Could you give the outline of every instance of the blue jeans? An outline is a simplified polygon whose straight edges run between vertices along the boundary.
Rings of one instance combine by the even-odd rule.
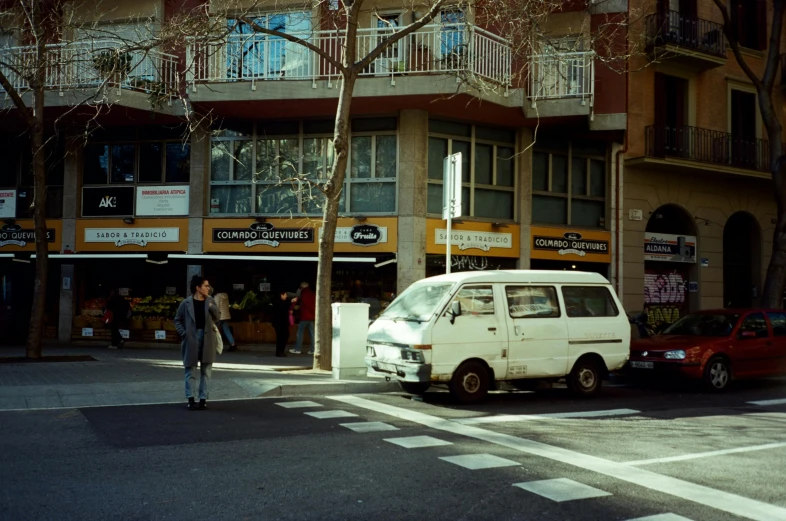
[[[228,341],[230,345],[234,345],[235,341],[231,333],[228,321],[224,320],[219,322],[218,326]]]
[[[310,333],[311,343],[311,350],[314,351],[315,338],[314,321],[301,321],[298,326],[295,349],[300,350],[302,346],[304,329],[305,330],[307,327]]]
[[[209,391],[208,386],[212,371],[212,364],[207,364],[201,363],[204,345],[204,330],[200,329],[196,331],[197,337],[199,356],[200,382],[198,390],[198,398],[201,400],[207,400],[209,396]],[[194,389],[196,378],[197,366],[185,367],[185,393],[187,399],[194,398]]]

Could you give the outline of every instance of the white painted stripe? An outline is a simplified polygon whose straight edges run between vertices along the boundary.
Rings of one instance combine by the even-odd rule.
[[[475,470],[492,468],[516,466],[520,465],[520,463],[510,460],[489,454],[484,453],[482,454],[471,454],[443,457],[438,458],[471,470]]]
[[[786,399],[772,399],[774,400],[753,401],[747,402],[747,403],[760,406],[777,405],[786,404]]]
[[[611,410],[589,411],[557,413],[549,413],[537,415],[501,415],[477,417],[451,420],[457,423],[469,425],[488,423],[497,423],[526,421],[550,419],[576,418],[593,417],[603,417],[638,414],[641,411],[630,409],[615,409]]]
[[[413,436],[411,437],[405,437],[384,439],[384,441],[398,445],[404,448],[420,448],[449,445],[453,444],[450,442],[429,436]]]
[[[342,418],[345,417],[355,417],[359,415],[341,410],[327,410],[329,411],[305,412],[304,414],[320,419]]]
[[[520,488],[547,498],[556,502],[560,502],[609,496],[612,494],[584,484],[583,484],[567,478],[558,478],[554,479],[517,483],[512,486]]]
[[[710,507],[748,519],[759,521],[786,521],[786,508],[777,506],[679,479],[659,474],[622,463],[615,462],[538,442],[455,422],[437,417],[349,395],[325,397],[331,399],[405,420],[432,428],[492,443],[526,453],[571,465]]]
[[[279,402],[275,404],[285,408],[299,408],[318,407],[322,407],[322,405],[318,403],[311,401],[295,401],[291,402]]]
[[[359,422],[357,423],[348,423],[340,424],[341,426],[352,430],[359,433],[378,432],[400,430],[396,427],[383,422]]]
[[[661,514],[643,517],[632,519],[627,521],[692,521],[692,520],[676,514],[670,513]]]
[[[756,451],[784,447],[786,447],[786,442],[775,442],[773,443],[728,449],[689,454],[676,456],[626,462],[625,464],[636,466],[660,463],[664,463],[689,460],[715,456]]]

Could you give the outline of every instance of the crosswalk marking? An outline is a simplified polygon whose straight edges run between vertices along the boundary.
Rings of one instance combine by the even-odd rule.
[[[535,415],[500,415],[455,419],[453,421],[460,424],[469,425],[489,423],[497,423],[527,421],[547,419],[561,419],[591,417],[603,417],[638,414],[641,411],[630,409],[613,409],[610,410],[574,412],[556,413],[550,413]]]
[[[574,500],[610,496],[610,493],[595,488],[566,478],[553,479],[516,483],[513,486],[520,488],[558,502],[570,501]]]
[[[746,403],[756,405],[762,406],[786,404],[786,399],[770,399],[772,400],[752,401]]]
[[[627,521],[692,521],[692,520],[676,514],[670,513],[660,514],[649,516],[632,519]]]
[[[349,423],[339,424],[342,426],[350,429],[356,432],[363,433],[374,432],[389,431],[400,430],[396,427],[383,422],[360,422],[356,423]]]
[[[383,440],[398,445],[405,448],[421,448],[439,446],[450,445],[453,443],[429,436],[414,436],[410,437],[392,438]]]
[[[359,415],[341,410],[327,410],[329,411],[305,412],[304,414],[320,419],[340,418],[347,417],[356,417]]]
[[[626,462],[626,464],[635,466],[688,460],[714,456],[765,450],[782,447],[786,446],[786,442],[776,442],[772,443],[752,446],[710,451],[676,456]]]
[[[520,463],[493,455],[492,454],[472,454],[444,457],[440,457],[439,459],[452,463],[471,470],[515,466],[520,465]]]
[[[322,407],[322,405],[316,402],[310,401],[295,401],[291,402],[279,402],[275,404],[285,408],[301,408],[318,407]]]

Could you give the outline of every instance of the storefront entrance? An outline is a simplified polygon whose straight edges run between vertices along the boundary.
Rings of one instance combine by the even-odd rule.
[[[724,306],[728,308],[749,308],[755,305],[760,294],[761,268],[761,230],[755,218],[747,212],[737,212],[729,218],[724,228],[723,243],[723,260]]]

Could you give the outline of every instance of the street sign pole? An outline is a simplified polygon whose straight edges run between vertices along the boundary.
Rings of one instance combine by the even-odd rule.
[[[461,197],[461,153],[456,153],[444,158],[443,163],[443,219],[447,220],[446,253],[446,274],[451,273],[451,249],[452,227],[452,218],[461,216],[461,208],[462,204]]]

